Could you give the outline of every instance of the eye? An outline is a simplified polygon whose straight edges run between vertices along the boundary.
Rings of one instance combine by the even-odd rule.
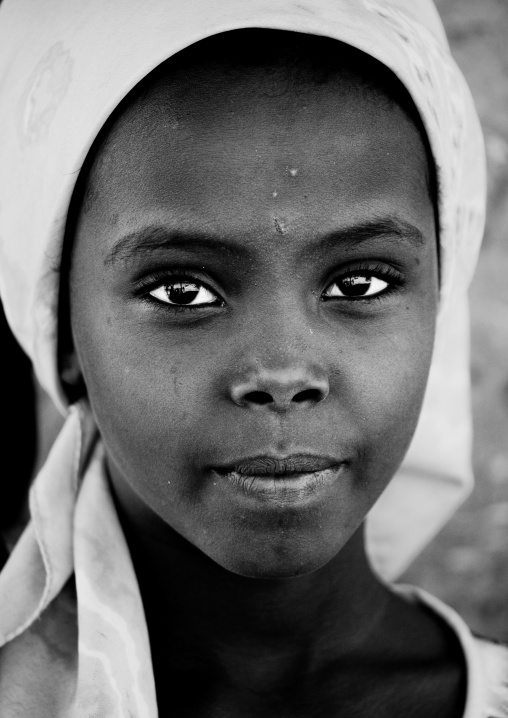
[[[216,305],[218,301],[217,295],[198,281],[178,280],[172,282],[161,285],[149,292],[150,296],[166,304],[177,306],[207,306]]]
[[[384,292],[389,288],[390,284],[379,277],[367,272],[359,272],[355,274],[349,274],[340,278],[331,284],[324,293],[324,298],[333,298],[337,297],[352,298],[372,297]]]

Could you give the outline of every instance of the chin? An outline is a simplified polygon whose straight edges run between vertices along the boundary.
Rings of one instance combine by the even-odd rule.
[[[220,561],[215,560],[227,570],[239,576],[256,579],[273,580],[289,579],[307,575],[321,568],[332,560],[340,550],[342,546],[326,547],[326,551],[321,543],[313,548],[308,542],[305,547],[288,545],[265,548],[261,551],[256,551],[247,556],[244,552],[235,552],[234,556],[220,557]]]

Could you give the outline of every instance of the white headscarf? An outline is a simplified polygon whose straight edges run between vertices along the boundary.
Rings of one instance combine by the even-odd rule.
[[[238,28],[271,28],[331,37],[360,49],[389,67],[405,85],[422,117],[436,165],[439,188],[439,219],[441,250],[441,301],[433,362],[420,422],[403,466],[373,510],[368,521],[368,545],[373,562],[386,577],[396,576],[450,515],[471,486],[468,313],[466,292],[474,269],[483,231],[486,187],[483,142],[478,120],[465,80],[451,58],[442,26],[431,0],[124,0],[4,0],[0,10],[0,292],[13,332],[32,359],[39,380],[62,410],[67,408],[57,369],[57,311],[60,258],[69,203],[79,171],[92,143],[111,112],[140,79],[176,52],[206,37]]]

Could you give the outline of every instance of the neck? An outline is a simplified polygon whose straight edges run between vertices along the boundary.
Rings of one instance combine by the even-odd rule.
[[[144,605],[156,675],[159,658],[167,675],[167,670],[204,673],[224,679],[242,689],[272,690],[273,686],[283,684],[297,673],[314,674],[330,662],[349,664],[365,655],[387,607],[388,593],[373,575],[365,555],[362,528],[358,531],[332,561],[313,573],[291,579],[269,580],[246,578],[232,573],[217,564],[171,529],[164,537],[137,529],[121,516],[137,576]]]

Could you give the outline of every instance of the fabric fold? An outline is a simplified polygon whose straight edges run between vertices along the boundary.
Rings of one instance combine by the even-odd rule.
[[[0,646],[25,630],[42,612],[58,594],[71,576],[74,569],[73,549],[74,511],[79,485],[79,472],[97,436],[95,424],[87,402],[71,407],[68,417],[44,465],[30,490],[29,502],[31,519],[13,550],[0,575]]]
[[[96,715],[117,718],[132,716],[139,718],[157,718],[155,691],[148,634],[140,592],[127,545],[107,483],[102,446],[98,444],[85,475],[76,508],[74,532],[74,554],[78,610],[79,640],[79,664],[76,700],[76,716]]]
[[[78,407],[73,407],[59,436],[53,447],[45,464],[30,490],[30,508],[31,520],[22,534],[0,576],[0,645],[10,640],[28,627],[55,597],[72,574],[73,568],[72,542],[74,506],[77,488],[77,470],[81,448],[82,431],[81,426],[82,416]]]

